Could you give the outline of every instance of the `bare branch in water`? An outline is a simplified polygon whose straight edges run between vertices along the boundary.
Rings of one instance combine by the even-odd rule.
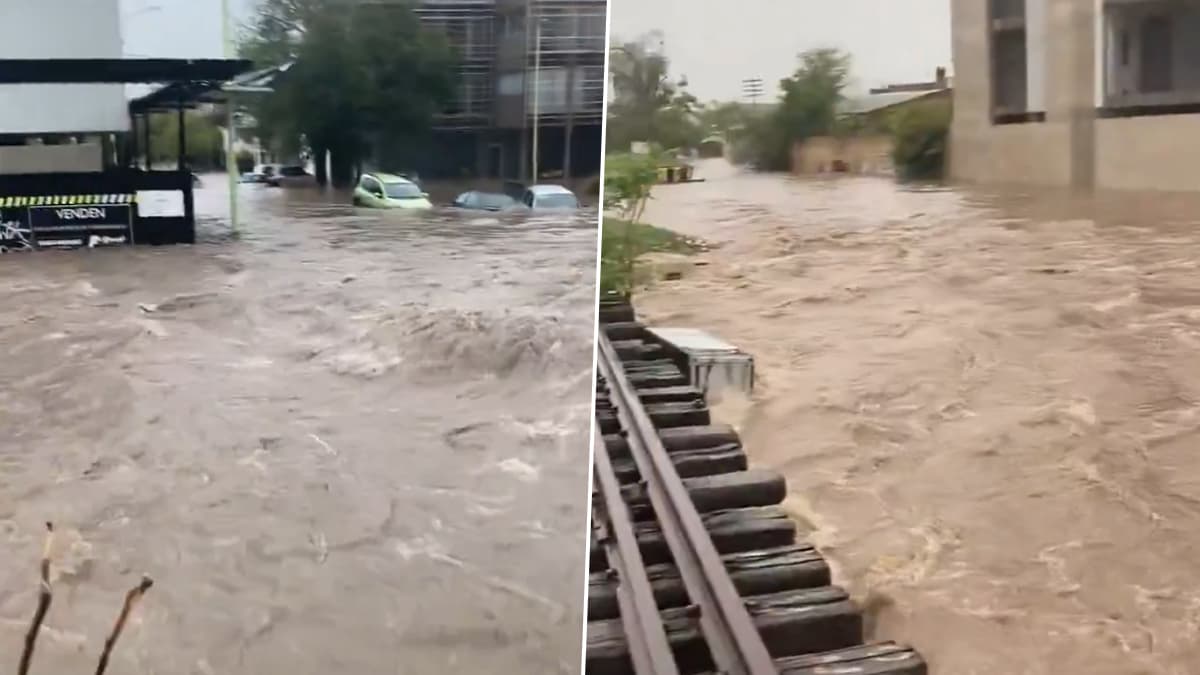
[[[127,592],[122,609],[105,644],[99,663],[95,671],[96,675],[103,675],[107,667],[111,652],[124,627],[129,616],[136,605],[153,584],[153,580],[148,576],[144,575],[138,585]]]
[[[32,621],[25,638],[25,643],[18,671],[18,675],[27,675],[29,670],[37,638],[52,600],[52,591],[50,583],[50,561],[54,531],[52,522],[46,522],[47,530],[40,567],[40,578],[38,604]]]

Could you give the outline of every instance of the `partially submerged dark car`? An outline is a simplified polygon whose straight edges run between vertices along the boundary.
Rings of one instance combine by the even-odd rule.
[[[286,165],[281,167],[275,172],[267,177],[267,185],[271,187],[310,187],[316,185],[316,178],[305,169],[305,167],[298,165]]]
[[[491,193],[479,191],[469,191],[459,195],[452,203],[454,207],[472,210],[479,210],[493,212],[509,211],[519,206],[519,202],[509,195],[500,193]]]

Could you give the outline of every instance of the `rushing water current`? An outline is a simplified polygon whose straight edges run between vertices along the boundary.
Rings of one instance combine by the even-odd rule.
[[[708,182],[658,188],[645,219],[716,244],[682,280],[661,282],[638,298],[638,310],[651,324],[702,327],[746,350],[757,360],[758,388],[750,400],[723,400],[718,416],[739,426],[754,464],[778,468],[788,477],[791,509],[837,568],[838,579],[863,601],[873,637],[910,641],[928,657],[935,675],[1189,674],[1200,669],[1200,198],[1161,194],[1102,194],[1084,197],[1057,192],[903,188],[883,179],[809,181],[743,173],[715,161],[697,170]]]
[[[15,669],[25,629],[33,613],[45,520],[55,522],[54,599],[34,660],[36,673],[90,673],[127,589],[145,572],[156,581],[118,644],[110,672],[171,674],[520,672],[575,673],[579,662],[594,306],[596,215],[503,217],[441,211],[418,215],[351,209],[343,198],[244,186],[241,238],[231,238],[213,218],[225,214],[227,194],[217,176],[197,193],[201,242],[193,246],[15,254],[0,257],[0,650],[0,669]]]

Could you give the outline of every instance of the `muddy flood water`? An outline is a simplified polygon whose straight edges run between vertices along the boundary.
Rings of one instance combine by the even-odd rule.
[[[792,511],[832,561],[839,581],[865,603],[873,637],[912,642],[928,657],[934,673],[947,675],[1200,673],[1200,256],[1200,198],[1149,194],[1105,194],[1083,199],[1056,192],[900,188],[885,179],[810,181],[741,173],[718,161],[697,169],[709,182],[659,188],[644,219],[718,244],[683,280],[662,282],[638,298],[638,309],[651,324],[701,327],[737,345],[755,357],[760,384],[751,401],[722,401],[717,416],[740,427],[753,462],[786,473]]]
[[[232,240],[217,223],[202,224],[199,245],[11,255],[0,258],[0,523],[0,669],[14,669],[34,605],[45,520],[59,528],[53,567],[55,598],[38,644],[35,673],[91,673],[126,590],[145,572],[156,581],[117,646],[110,672],[167,674],[520,672],[575,673],[579,663],[594,311],[595,215],[501,218],[444,212],[415,215],[358,210],[312,195],[247,186],[242,208],[244,235]],[[199,213],[224,217],[227,195],[216,176],[197,195]]]

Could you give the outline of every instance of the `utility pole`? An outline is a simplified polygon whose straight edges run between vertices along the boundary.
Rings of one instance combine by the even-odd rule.
[[[232,91],[226,91],[227,130],[226,147],[226,167],[228,175],[231,228],[234,233],[238,233],[238,183],[236,158],[233,153],[235,133],[235,108]],[[229,0],[222,0],[222,22],[225,57],[231,59],[236,56],[236,51],[231,23],[232,19]]]
[[[757,108],[758,100],[764,93],[764,87],[762,78],[755,77],[742,80],[742,90],[744,95],[750,99],[753,105]]]
[[[533,105],[532,167],[532,184],[537,184],[539,179],[539,147],[540,125],[541,54],[542,44],[542,16],[536,16],[535,51]]]

